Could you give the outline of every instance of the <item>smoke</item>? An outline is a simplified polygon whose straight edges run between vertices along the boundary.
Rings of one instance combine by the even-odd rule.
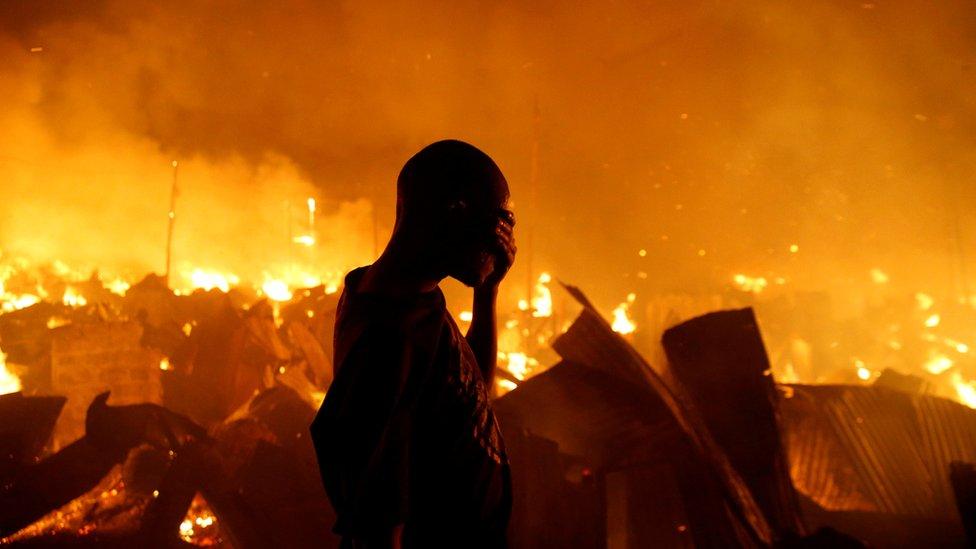
[[[974,43],[972,3],[838,2],[798,5],[761,0],[729,6],[708,2],[483,3],[233,2],[45,2],[9,0],[1,7],[3,134],[0,138],[0,248],[75,255],[92,263],[161,271],[172,159],[181,162],[176,258],[196,264],[253,273],[289,256],[284,202],[300,207],[308,195],[321,199],[321,230],[335,246],[310,259],[337,270],[368,261],[374,253],[371,206],[377,209],[381,243],[393,211],[393,180],[402,162],[423,145],[446,136],[469,140],[494,156],[512,183],[524,251],[533,251],[533,265],[585,286],[607,307],[632,292],[718,288],[736,271],[785,277],[799,289],[869,286],[872,267],[890,272],[894,284],[937,292],[960,292],[973,225]],[[532,191],[529,178],[534,135],[539,144],[539,177]]]

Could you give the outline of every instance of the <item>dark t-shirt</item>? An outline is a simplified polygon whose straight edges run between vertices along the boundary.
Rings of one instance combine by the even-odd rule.
[[[334,531],[345,538],[368,538],[404,523],[403,540],[405,547],[503,547],[511,503],[510,473],[502,439],[474,354],[446,309],[443,293],[438,289],[405,299],[356,291],[365,266],[349,273],[338,308],[335,332],[335,378],[311,428],[324,484],[338,516]]]

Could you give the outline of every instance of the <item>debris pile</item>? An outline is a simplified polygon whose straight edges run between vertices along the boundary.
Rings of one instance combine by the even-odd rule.
[[[816,386],[777,382],[752,308],[716,311],[673,326],[661,310],[662,366],[654,369],[637,350],[627,306],[604,318],[580,290],[565,286],[582,310],[573,322],[561,326],[545,276],[518,316],[503,320],[502,338],[514,331],[538,346],[522,350],[511,341],[501,346],[503,395],[495,401],[511,456],[516,499],[511,529],[512,547],[773,546],[827,546],[892,545],[904,540],[962,545],[974,521],[971,463],[976,463],[976,411],[930,393],[924,379],[887,370],[872,383]],[[292,289],[282,302],[234,286],[177,294],[152,274],[118,294],[98,284],[72,286],[71,303],[40,300],[0,314],[0,347],[6,355],[4,370],[15,382],[0,397],[0,541],[14,545],[127,546],[148,541],[164,546],[268,547],[339,547],[330,529],[334,518],[320,481],[307,429],[332,380],[332,330],[337,302],[335,288]],[[539,358],[554,357],[551,367]]]

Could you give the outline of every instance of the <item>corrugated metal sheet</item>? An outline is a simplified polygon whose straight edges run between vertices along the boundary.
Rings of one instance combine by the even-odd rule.
[[[521,384],[518,388],[495,402],[494,407],[506,428],[519,426],[537,435],[559,442],[562,451],[583,457],[597,470],[614,470],[631,460],[635,454],[667,446],[669,438],[678,436],[677,427],[663,406],[649,405],[639,386],[576,363],[562,362]]]
[[[949,400],[926,395],[912,395],[881,387],[784,385],[784,393],[790,397],[782,399],[783,426],[793,481],[797,488],[827,510],[864,510],[941,519],[956,520],[956,512],[948,477],[949,463],[954,460],[976,461],[976,412]]]

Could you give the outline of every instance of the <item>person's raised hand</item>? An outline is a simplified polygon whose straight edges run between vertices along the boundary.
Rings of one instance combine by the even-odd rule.
[[[514,262],[517,249],[515,244],[514,231],[515,218],[513,213],[507,210],[500,216],[495,228],[495,240],[494,245],[495,257],[493,270],[484,281],[482,287],[495,289],[505,277]]]

